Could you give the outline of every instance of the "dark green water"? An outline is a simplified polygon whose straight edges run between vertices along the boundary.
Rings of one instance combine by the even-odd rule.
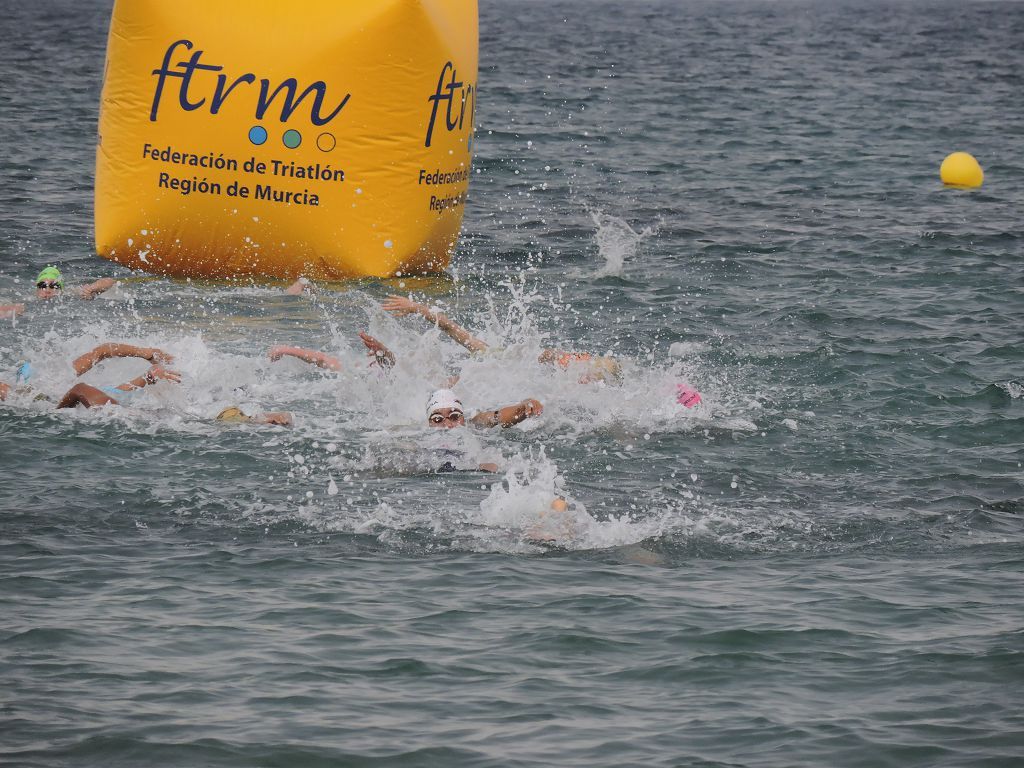
[[[1024,758],[1024,468],[1024,122],[1024,4],[610,3],[568,2],[483,3],[476,171],[453,280],[352,284],[310,299],[282,296],[273,286],[206,286],[132,276],[90,255],[93,138],[109,8],[106,3],[5,5],[0,63],[0,303],[23,299],[40,267],[57,260],[71,283],[108,275],[129,278],[99,301],[31,304],[22,319],[0,323],[0,381],[23,359],[33,360],[38,390],[56,397],[75,381],[67,361],[105,339],[160,346],[173,353],[184,383],[154,387],[130,410],[63,413],[21,395],[0,406],[0,761],[15,766],[915,766],[1019,766]],[[502,463],[502,475],[430,473],[436,455],[419,424],[426,392],[450,369],[461,371],[463,398],[483,408],[533,395],[546,404],[543,416],[511,431],[459,441],[468,456]],[[506,354],[476,361],[423,325],[385,315],[378,303],[390,291],[412,291],[442,305]],[[545,343],[618,354],[627,372],[622,386],[588,386],[531,362]],[[227,404],[295,412],[294,430],[216,425],[209,418]],[[346,369],[336,376],[265,358],[273,343],[297,343],[338,354]],[[943,189],[937,174],[943,156],[970,150],[987,172],[981,190]],[[356,333],[365,328],[391,343],[401,362],[390,380],[367,371]],[[88,380],[109,385],[141,372],[139,362],[107,361]],[[553,526],[541,513],[556,491],[570,499],[570,522]],[[705,404],[690,412],[672,399],[680,380],[701,390]]]

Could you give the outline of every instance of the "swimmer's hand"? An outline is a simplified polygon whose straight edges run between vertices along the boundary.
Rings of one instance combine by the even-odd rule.
[[[535,399],[526,399],[521,404],[524,409],[526,418],[540,415],[543,411],[543,406],[541,402]]]
[[[5,401],[10,391],[10,387],[7,383],[0,382],[0,401]]]
[[[260,423],[288,427],[293,426],[293,418],[291,413],[285,412],[269,412],[260,415],[254,419]]]
[[[0,306],[0,318],[14,318],[21,314],[25,311],[25,305],[21,302],[16,304]]]
[[[124,384],[118,385],[117,389],[128,391],[145,388],[148,385],[152,385],[161,380],[165,380],[180,384],[181,378],[180,373],[168,370],[159,365],[153,364],[144,375],[135,378]]]
[[[173,363],[174,359],[173,355],[158,348],[143,348],[141,357],[155,364],[163,365]]]
[[[499,469],[497,464],[490,462],[487,462],[478,464],[478,469],[481,471],[494,473],[498,472]]]
[[[304,277],[300,277],[284,291],[288,295],[301,295],[304,293],[314,294],[316,292],[313,283]]]
[[[85,286],[80,287],[78,290],[79,297],[87,300],[92,299],[97,295],[104,292],[117,285],[117,280],[110,278],[102,278]]]
[[[155,364],[149,368],[145,375],[145,380],[147,384],[154,384],[159,380],[165,380],[177,383],[181,383],[181,373],[165,369],[160,365]]]
[[[383,344],[375,338],[364,332],[360,332],[360,337],[367,349],[367,353],[371,360],[370,365],[378,365],[384,369],[389,369],[393,367],[396,361],[393,353]]]
[[[429,308],[425,305],[414,301],[406,297],[395,295],[389,295],[382,305],[384,310],[401,317],[411,314],[419,314],[431,322],[435,322],[430,316]]]

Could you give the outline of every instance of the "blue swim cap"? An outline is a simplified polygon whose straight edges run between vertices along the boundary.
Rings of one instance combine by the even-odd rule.
[[[27,382],[33,376],[33,370],[31,365],[28,361],[23,361],[16,367],[16,380],[18,384]]]

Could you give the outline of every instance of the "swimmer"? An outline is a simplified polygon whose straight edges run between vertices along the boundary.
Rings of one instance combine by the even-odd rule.
[[[59,270],[53,266],[47,266],[38,275],[35,282],[36,299],[43,300],[64,296],[64,280]],[[103,278],[87,285],[74,289],[68,294],[82,299],[89,300],[115,286],[118,282],[111,278]]]
[[[133,344],[120,344],[109,342],[95,347],[74,359],[71,364],[76,376],[82,376],[103,360],[113,357],[137,357],[153,364],[144,374],[116,387],[96,387],[82,383],[74,385],[57,404],[57,408],[74,408],[78,406],[93,408],[100,406],[123,406],[142,388],[162,380],[181,384],[181,375],[175,371],[169,371],[163,367],[174,360],[174,356],[156,347],[138,347]]]
[[[77,376],[82,376],[101,361],[116,357],[136,357],[150,362],[151,366],[145,374],[115,387],[96,387],[82,383],[77,384],[68,391],[58,404],[56,408],[65,408],[83,405],[88,408],[107,404],[124,405],[145,386],[155,384],[160,380],[166,380],[180,384],[181,378],[179,373],[165,369],[163,365],[173,363],[173,356],[161,349],[150,347],[140,347],[128,344],[104,343],[75,359],[71,364]]]
[[[538,358],[538,362],[557,365],[565,370],[577,365],[583,369],[580,383],[591,383],[601,381],[617,382],[621,380],[621,365],[614,357],[607,355],[595,355],[550,348],[544,350]],[[428,322],[435,325],[458,343],[474,353],[483,353],[489,349],[488,345],[454,322],[443,313],[433,311],[426,305],[398,295],[390,295],[382,305],[383,309],[399,317],[417,313]]]
[[[83,383],[76,384],[59,400],[57,408],[67,408],[82,405],[88,408],[109,404],[124,405],[143,388],[163,380],[180,383],[180,374],[166,369],[163,364],[173,362],[173,356],[157,348],[139,347],[127,344],[104,343],[75,359],[72,364],[77,376],[81,376],[103,360],[115,357],[137,357],[153,363],[145,374],[115,387],[97,387]],[[21,363],[18,368],[17,379],[20,384],[26,382],[32,376],[30,363]],[[0,400],[5,400],[12,389],[5,383],[0,390]]]
[[[432,393],[427,403],[427,422],[429,427],[448,429],[469,425],[479,428],[492,428],[498,426],[508,428],[532,417],[539,416],[543,411],[543,406],[538,400],[530,398],[514,404],[491,410],[479,411],[467,421],[461,401],[451,389],[439,389]]]
[[[58,409],[75,407],[79,405],[89,408],[107,405],[127,405],[133,396],[146,386],[155,384],[162,379],[180,384],[181,379],[179,373],[167,370],[159,365],[152,365],[145,374],[115,387],[97,387],[83,383],[76,384],[63,396],[56,406]]]
[[[285,412],[268,412],[249,416],[236,406],[231,406],[219,412],[215,418],[219,421],[230,423],[262,424],[289,427],[293,425],[293,418],[291,413]]]
[[[481,411],[470,418],[467,422],[461,400],[449,389],[439,389],[429,397],[427,407],[427,426],[436,429],[451,429],[468,425],[479,428],[510,427],[528,418],[540,415],[544,410],[539,400],[529,399],[507,406]],[[282,345],[278,345],[270,348],[268,355],[271,361],[278,361],[284,357],[291,356],[326,370],[339,371],[343,368],[338,358],[316,350]],[[395,366],[395,356],[385,345],[365,332],[360,332],[359,336],[366,347],[372,364],[386,370]],[[490,462],[477,464],[480,471],[498,472],[498,465]],[[437,471],[442,472],[455,471],[456,467],[449,461],[445,461]]]
[[[579,532],[576,519],[570,512],[569,505],[564,497],[556,496],[551,502],[548,509],[540,512],[536,520],[524,533],[524,538],[529,541],[540,544],[549,544],[561,541],[565,541],[575,538]]]
[[[439,389],[432,393],[427,404],[427,422],[429,427],[437,429],[451,429],[467,425],[461,400],[449,389]],[[528,399],[516,404],[475,414],[468,423],[474,427],[487,428],[498,426],[505,428],[513,426],[530,417],[540,415],[544,408],[538,400]],[[492,462],[478,463],[478,470],[489,472],[498,472],[499,466]],[[454,471],[455,467],[450,462],[446,462],[437,470],[441,472]]]
[[[0,381],[0,401],[4,401],[12,392],[21,395],[30,397],[35,401],[45,401],[52,402],[51,398],[45,394],[35,390],[28,382],[34,374],[33,368],[29,362],[25,361],[19,363],[15,370],[15,384],[13,387]]]

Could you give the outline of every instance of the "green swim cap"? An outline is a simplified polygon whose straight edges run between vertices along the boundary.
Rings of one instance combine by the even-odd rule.
[[[36,280],[37,284],[41,282],[48,281],[56,282],[63,289],[63,278],[59,270],[53,266],[46,266],[39,274]]]

